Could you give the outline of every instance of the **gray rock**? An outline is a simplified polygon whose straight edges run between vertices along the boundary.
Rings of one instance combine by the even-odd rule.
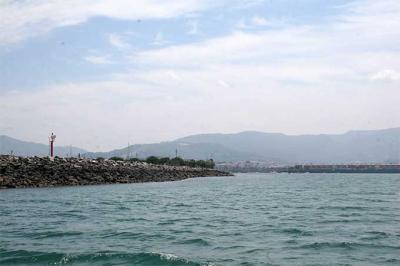
[[[31,157],[20,157],[4,155],[0,155],[0,188],[17,188],[38,187],[61,186],[68,186],[89,185],[127,183],[152,182],[174,181],[197,177],[216,176],[230,176],[230,173],[220,171],[212,169],[200,168],[192,168],[185,166],[154,165],[146,163],[134,162],[117,162],[109,160],[104,160],[98,161],[90,159],[66,158],[55,158],[53,162],[49,158]]]

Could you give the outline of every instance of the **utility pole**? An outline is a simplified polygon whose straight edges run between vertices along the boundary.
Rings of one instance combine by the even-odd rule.
[[[175,158],[179,157],[178,156],[178,149],[176,147],[175,154]]]

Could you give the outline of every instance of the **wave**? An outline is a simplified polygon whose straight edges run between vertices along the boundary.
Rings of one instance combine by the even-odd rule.
[[[362,211],[371,209],[369,208],[371,207],[359,206],[322,206],[317,208],[317,209],[330,210],[349,211],[347,210],[357,210]]]
[[[125,232],[110,232],[101,236],[101,238],[110,238],[127,239],[144,239],[148,237],[150,237],[144,233]]]
[[[317,223],[323,224],[340,223],[361,223],[365,222],[364,220],[360,219],[336,219],[332,220],[323,220]]]
[[[388,238],[393,236],[389,233],[378,231],[368,231],[370,232],[365,232],[366,235],[360,237],[360,239],[365,241],[376,240]]]
[[[400,247],[396,246],[382,245],[373,244],[369,244],[350,242],[314,242],[316,243],[302,245],[302,246],[296,248],[307,249],[338,249],[336,248],[342,249],[346,249],[350,250],[360,248],[382,249],[399,250],[400,250]]]
[[[54,238],[60,237],[75,236],[82,235],[83,233],[84,232],[74,231],[44,231],[46,232],[42,232],[32,233],[27,235],[25,235],[30,237],[33,239],[37,239]]]
[[[200,246],[210,246],[210,243],[207,241],[203,239],[199,238],[196,238],[192,239],[187,239],[182,241],[176,242],[179,244],[192,244]]]
[[[52,252],[48,253],[44,252],[34,252],[22,250],[14,251],[8,251],[0,250],[0,265],[49,265],[68,265],[72,264],[83,265],[105,264],[120,265],[124,265],[131,264],[141,266],[159,265],[160,266],[202,266],[211,265],[208,263],[203,263],[189,260],[185,258],[177,256],[173,254],[152,252],[146,253],[136,253],[132,254],[126,253],[121,253],[103,252],[88,254],[75,254],[77,255]]]
[[[296,235],[305,236],[312,236],[313,234],[312,232],[303,230],[296,228],[288,228],[284,229],[281,229],[277,231],[282,232],[286,234]]]

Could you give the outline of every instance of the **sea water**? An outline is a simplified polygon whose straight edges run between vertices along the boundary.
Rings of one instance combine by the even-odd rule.
[[[51,188],[0,190],[0,265],[400,265],[400,175],[380,174],[239,174],[233,177],[216,177],[198,178],[175,182]]]

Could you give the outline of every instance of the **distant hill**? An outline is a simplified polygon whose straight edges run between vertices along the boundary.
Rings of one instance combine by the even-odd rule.
[[[214,143],[192,143],[176,141],[172,141],[170,142],[163,142],[155,144],[144,144],[132,145],[128,147],[107,152],[88,153],[83,155],[88,157],[95,158],[100,157],[107,158],[115,156],[126,158],[127,157],[133,157],[146,158],[153,155],[160,157],[175,157],[176,149],[178,153],[178,156],[187,159],[197,159],[195,160],[215,158],[237,161],[245,159],[244,158],[257,160],[259,156],[253,156],[253,154],[230,149],[222,145]]]
[[[178,156],[188,159],[213,159],[218,162],[253,161],[269,162],[277,164],[316,163],[330,164],[351,163],[396,163],[400,161],[400,128],[366,131],[351,131],[344,134],[330,135],[326,134],[320,135],[303,135],[293,136],[277,133],[267,133],[250,131],[232,134],[208,134],[194,135],[167,142],[151,144],[139,144],[128,147],[107,152],[92,153],[78,148],[72,147],[73,154],[80,153],[87,157],[94,158],[101,157],[108,158],[113,156],[145,158],[152,155],[163,157],[174,157],[177,148]],[[5,136],[0,136],[0,153],[9,154],[12,149],[15,155],[29,156],[36,155],[43,156],[48,155],[48,145],[21,141]],[[62,147],[56,146],[56,155],[65,156],[69,154],[69,147]]]
[[[23,141],[12,138],[7,136],[1,135],[0,138],[0,154],[10,154],[12,151],[14,155],[23,156],[47,156],[49,153],[49,146],[47,145],[30,142]],[[86,150],[74,147],[66,147],[56,146],[55,151],[55,155],[64,157],[65,156],[69,156],[70,150],[72,151],[72,154],[76,155],[79,153],[83,154],[88,152]]]
[[[328,164],[341,163],[391,163],[400,161],[400,128],[382,130],[364,131],[351,131],[345,134],[331,135],[305,135],[291,136],[278,133],[267,133],[250,131],[233,134],[205,134],[189,136],[173,141],[155,144],[135,145],[126,148],[104,153],[89,153],[85,155],[92,157],[107,157],[116,156],[127,157],[129,153],[132,158],[137,155],[142,158],[152,155],[173,157],[177,148],[179,156],[189,159],[203,159],[212,158],[217,161],[240,161],[244,160],[267,161],[284,164],[307,163],[324,163]]]

